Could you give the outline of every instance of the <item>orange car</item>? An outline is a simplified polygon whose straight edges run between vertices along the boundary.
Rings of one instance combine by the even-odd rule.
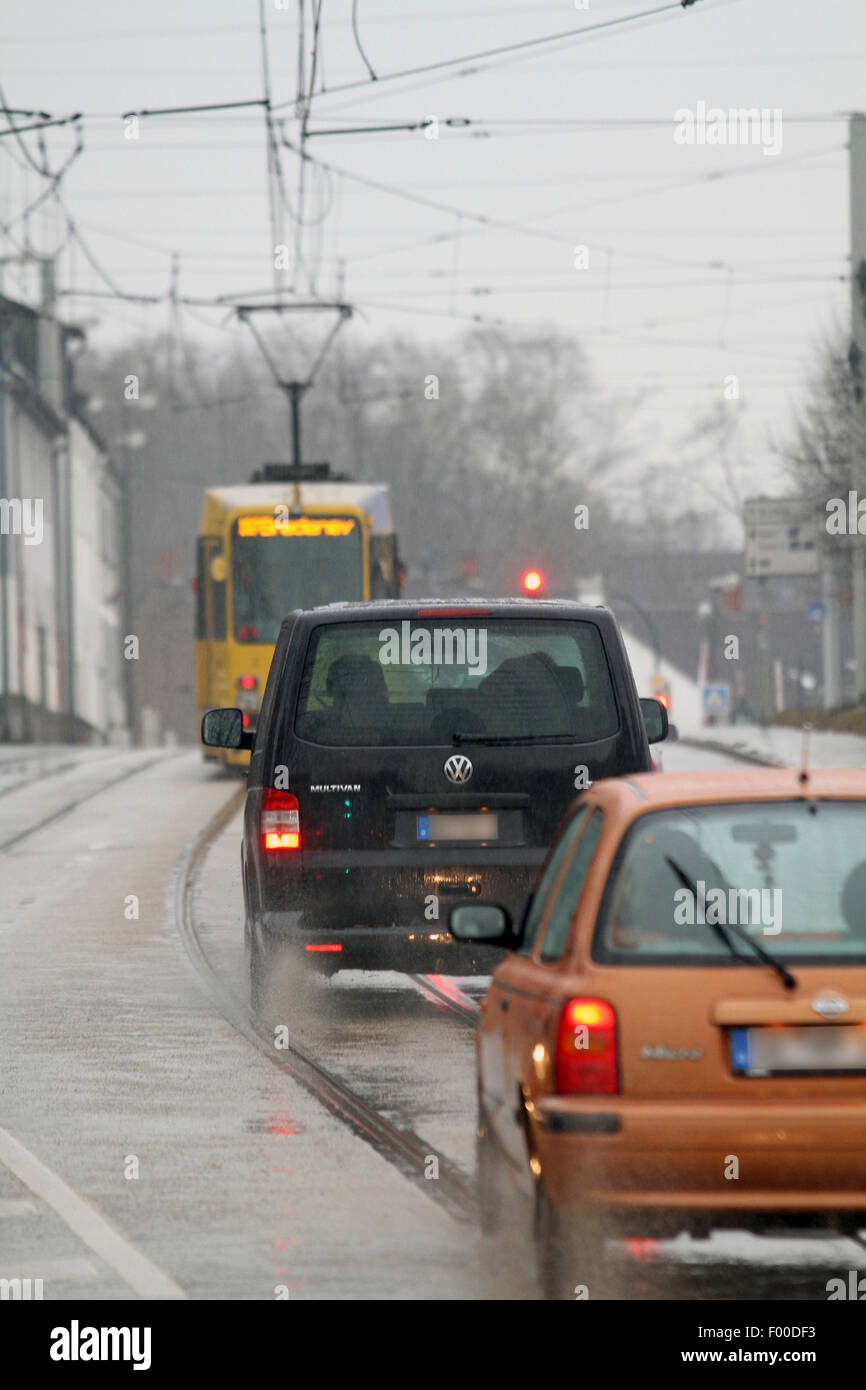
[[[704,1234],[721,1225],[758,1232],[774,1227],[819,1227],[846,1234],[866,1226],[866,771],[738,770],[663,776],[650,774],[601,781],[578,799],[546,861],[519,928],[497,904],[473,903],[451,909],[451,930],[458,937],[512,948],[493,976],[478,1033],[478,1174],[482,1222],[491,1230],[516,1192],[532,1198],[542,1284],[552,1297],[601,1279],[606,1236]]]

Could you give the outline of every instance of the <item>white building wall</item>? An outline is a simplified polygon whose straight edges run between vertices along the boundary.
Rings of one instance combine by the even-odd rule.
[[[88,737],[81,724],[116,742],[121,741],[125,717],[122,673],[120,583],[118,576],[119,485],[95,436],[78,420],[64,415],[66,378],[62,329],[55,318],[43,313],[34,328],[28,307],[3,300],[2,311],[20,332],[6,338],[5,384],[3,394],[5,497],[15,505],[41,502],[41,534],[30,537],[16,533],[4,538],[9,570],[4,576],[8,699],[3,715],[10,739]],[[68,720],[70,669],[76,726]]]
[[[71,419],[69,440],[72,487],[73,564],[75,660],[75,700],[77,717],[107,736],[112,725],[123,722],[121,607],[117,599],[120,583],[117,571],[118,548],[117,541],[120,524],[118,484],[106,466],[106,456],[80,422]]]
[[[6,398],[11,427],[8,439],[9,495],[23,500],[42,501],[42,537],[39,543],[29,543],[22,534],[12,539],[9,605],[10,633],[10,694],[24,696],[32,704],[39,705],[42,697],[40,669],[40,628],[43,633],[45,669],[45,705],[51,712],[59,712],[62,700],[55,597],[55,561],[57,517],[53,481],[53,438],[44,425],[36,421],[18,399]]]

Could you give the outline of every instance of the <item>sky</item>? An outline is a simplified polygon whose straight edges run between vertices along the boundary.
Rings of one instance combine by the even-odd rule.
[[[535,3],[357,0],[357,44],[350,0],[322,0],[315,91],[309,114],[301,262],[296,259],[299,160],[282,146],[285,209],[275,229],[290,265],[282,280],[302,300],[343,298],[356,312],[347,333],[366,339],[398,332],[431,342],[431,372],[456,335],[477,319],[528,329],[551,324],[581,340],[601,390],[641,395],[646,466],[664,471],[689,424],[724,401],[737,415],[744,453],[756,481],[774,488],[773,440],[783,436],[815,373],[821,342],[850,319],[847,114],[862,108],[866,29],[862,0],[706,0],[636,20],[653,7],[638,0],[539,0]],[[85,326],[94,345],[122,343],[180,320],[185,335],[215,349],[250,338],[227,308],[169,303],[173,271],[177,296],[196,300],[273,295],[275,235],[270,222],[263,108],[142,117],[134,140],[122,118],[130,110],[260,100],[263,82],[258,0],[154,0],[149,4],[44,1],[0,20],[0,81],[8,107],[82,116],[83,149],[58,185],[65,214],[50,196],[23,222],[21,212],[47,187],[11,137],[0,140],[0,217],[5,257],[25,245],[43,255],[57,252],[62,315]],[[278,137],[297,145],[298,0],[264,0],[271,96]],[[758,107],[768,114],[764,143],[682,143],[683,111],[696,112]],[[69,126],[44,131],[49,166],[56,171],[76,143]],[[475,58],[498,47],[601,24],[602,30],[511,53]],[[4,293],[32,296],[32,269],[5,262]],[[93,290],[159,297],[152,306],[87,295]],[[454,57],[457,65],[395,79],[394,74]],[[435,117],[439,128],[371,131],[370,126],[416,125]],[[314,0],[305,0],[309,55]],[[737,399],[724,395],[729,377],[737,377]],[[38,159],[37,135],[22,136]]]

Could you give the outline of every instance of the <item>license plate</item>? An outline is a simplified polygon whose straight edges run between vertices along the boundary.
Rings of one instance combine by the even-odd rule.
[[[825,1073],[866,1072],[866,1025],[817,1025],[733,1028],[730,1034],[731,1065],[734,1074],[758,1076],[792,1073]]]
[[[417,835],[419,840],[426,841],[488,841],[498,839],[498,815],[494,813],[442,814],[421,815],[417,816]]]

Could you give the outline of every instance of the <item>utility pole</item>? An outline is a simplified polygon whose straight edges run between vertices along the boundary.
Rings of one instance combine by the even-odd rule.
[[[772,665],[770,651],[770,637],[767,612],[766,585],[766,577],[761,577],[757,580],[759,592],[759,607],[757,636],[758,658],[758,721],[763,725],[771,724],[773,720],[774,704],[772,678]]]
[[[824,683],[823,709],[834,709],[841,703],[842,695],[841,668],[841,633],[839,591],[839,568],[834,554],[825,548],[822,557],[821,581],[822,587],[822,597],[825,607],[825,617],[822,623],[822,659]]]
[[[855,409],[864,410],[863,380],[866,373],[866,115],[858,113],[851,116],[849,158],[851,239],[851,344],[849,359],[855,378]],[[863,699],[866,688],[866,570],[864,566],[864,543],[859,534],[851,538],[851,567],[853,628],[855,667],[855,700]],[[866,478],[866,459],[851,459],[854,479]]]

